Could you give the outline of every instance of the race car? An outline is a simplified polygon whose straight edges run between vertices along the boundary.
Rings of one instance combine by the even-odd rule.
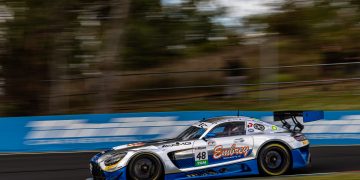
[[[90,170],[94,180],[101,179],[111,180],[116,179],[152,180],[161,179],[190,179],[219,178],[237,176],[244,176],[260,174],[269,175],[281,175],[292,169],[305,168],[310,164],[311,158],[309,150],[309,141],[301,132],[304,127],[295,117],[303,116],[303,122],[313,121],[323,119],[323,111],[281,111],[279,112],[274,112],[274,120],[283,123],[278,126],[254,118],[241,116],[233,116],[217,117],[203,120],[196,123],[186,129],[175,138],[134,143],[115,147],[97,154],[90,160]]]

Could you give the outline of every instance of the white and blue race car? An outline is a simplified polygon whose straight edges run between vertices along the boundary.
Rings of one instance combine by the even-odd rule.
[[[136,143],[118,146],[106,151],[97,154],[90,160],[90,170],[94,179],[124,179],[145,180],[168,179],[190,179],[219,178],[235,176],[243,176],[259,174],[272,175],[281,175],[291,169],[306,168],[310,163],[311,159],[309,149],[309,142],[301,132],[304,126],[295,118],[299,116],[303,116],[303,122],[307,122],[316,120],[323,119],[323,111],[281,111],[279,112],[274,112],[274,121],[282,121],[282,127],[278,126],[249,117],[237,116],[218,117],[204,120],[197,123],[189,127],[175,138]],[[293,121],[288,122],[289,119]]]

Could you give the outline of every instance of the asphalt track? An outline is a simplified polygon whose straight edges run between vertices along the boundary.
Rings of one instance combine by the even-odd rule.
[[[61,153],[39,154],[28,154],[6,155],[0,155],[0,180],[23,180],[25,179],[38,180],[83,180],[90,177],[88,165],[88,162],[91,156],[96,153],[82,152],[84,153]],[[328,146],[330,147],[315,147],[311,148],[312,158],[312,167],[308,169],[294,172],[292,174],[305,174],[318,173],[335,172],[356,171],[360,171],[360,146],[351,146],[335,147]]]

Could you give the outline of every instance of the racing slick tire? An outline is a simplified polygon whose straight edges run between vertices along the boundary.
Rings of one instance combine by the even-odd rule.
[[[264,146],[260,151],[258,158],[258,163],[260,174],[273,176],[281,175],[285,173],[290,169],[291,165],[291,156],[289,151],[284,145],[276,143],[272,143]]]
[[[128,166],[127,173],[127,179],[136,180],[158,180],[163,179],[163,166],[159,158],[156,156],[152,154],[148,153],[143,153],[137,155],[133,157]]]

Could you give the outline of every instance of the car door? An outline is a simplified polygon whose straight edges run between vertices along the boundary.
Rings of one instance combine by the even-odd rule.
[[[226,162],[236,161],[250,156],[253,146],[253,138],[250,136],[246,136],[245,126],[245,122],[241,121],[237,122],[228,122],[220,124],[216,126],[207,133],[214,137],[207,139],[208,164],[216,164]]]

